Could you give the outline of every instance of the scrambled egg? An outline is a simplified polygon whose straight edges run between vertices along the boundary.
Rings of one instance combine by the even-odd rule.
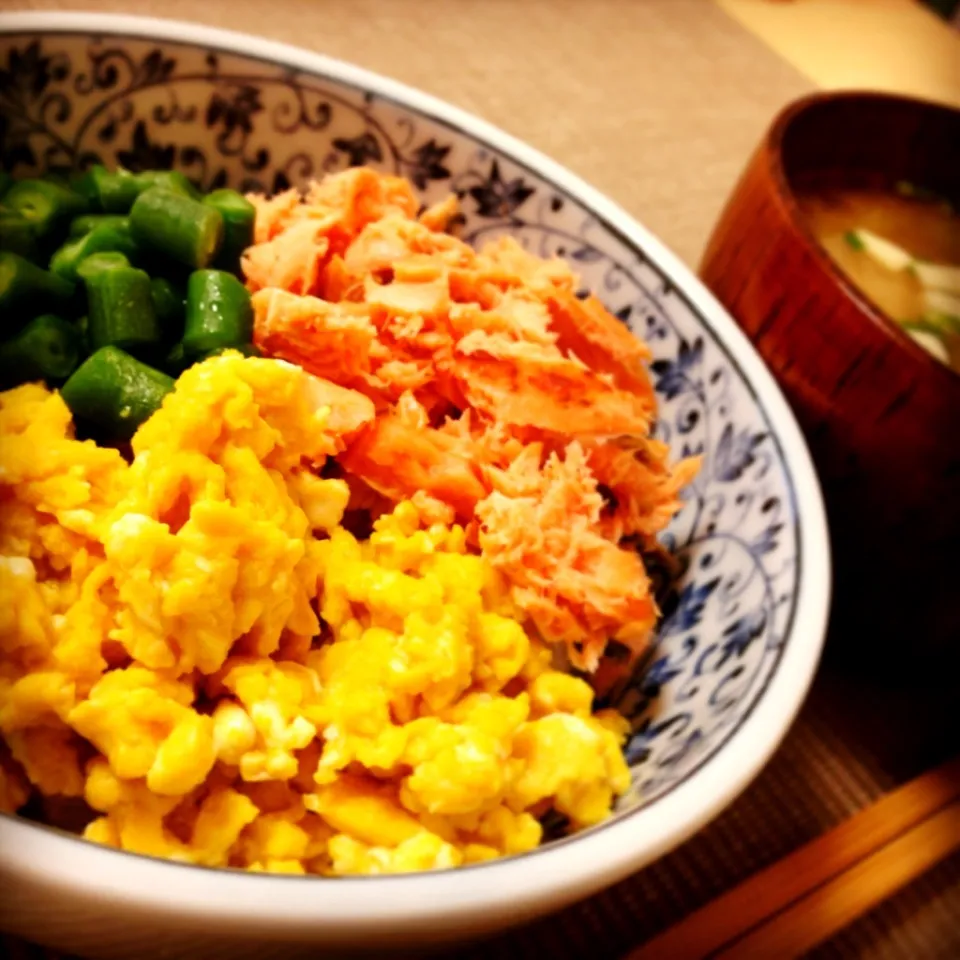
[[[527,631],[496,572],[468,548],[462,527],[432,523],[412,501],[379,518],[368,541],[360,541],[339,525],[350,493],[342,480],[319,478],[316,470],[337,447],[326,426],[330,411],[313,403],[310,376],[283,362],[225,355],[192,368],[133,440],[134,461],[73,437],[69,413],[59,396],[33,384],[0,395],[0,809],[15,811],[33,795],[82,797],[94,813],[83,835],[102,844],[191,863],[287,873],[387,873],[444,868],[533,849],[541,840],[540,817],[554,809],[575,829],[601,821],[630,780],[620,747],[626,724],[616,713],[592,713],[592,691],[584,681],[552,669],[550,651]]]

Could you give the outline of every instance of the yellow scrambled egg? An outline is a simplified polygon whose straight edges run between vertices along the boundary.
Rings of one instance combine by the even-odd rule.
[[[204,865],[331,875],[439,869],[529,850],[541,841],[540,817],[552,808],[576,828],[599,822],[630,781],[620,748],[626,725],[615,713],[593,714],[590,686],[550,667],[550,652],[527,632],[490,565],[468,550],[462,528],[428,523],[408,501],[378,520],[369,540],[361,542],[339,525],[349,496],[346,484],[315,472],[335,449],[324,427],[329,411],[311,402],[311,377],[286,363],[226,355],[192,368],[133,440],[134,460],[128,464],[116,451],[73,439],[69,413],[59,396],[33,384],[0,395],[0,715],[0,809],[16,811],[33,795],[83,798],[94,813],[84,836],[116,847]]]

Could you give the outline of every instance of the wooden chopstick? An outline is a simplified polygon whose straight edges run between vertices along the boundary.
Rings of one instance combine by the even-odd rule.
[[[630,953],[625,960],[701,960],[706,957],[763,956],[793,956],[810,949],[960,847],[960,756],[894,791],[805,846],[753,876]]]
[[[848,870],[795,903],[728,947],[712,955],[716,960],[731,960],[742,957],[794,957],[805,953],[840,930],[922,874],[960,847],[960,803],[953,803]]]

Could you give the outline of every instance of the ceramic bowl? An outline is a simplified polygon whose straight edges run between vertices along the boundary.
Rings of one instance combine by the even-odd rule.
[[[735,189],[708,244],[700,271],[703,279],[742,326],[779,379],[804,429],[824,485],[838,577],[830,646],[858,670],[902,671],[905,648],[915,674],[952,655],[960,631],[960,606],[956,601],[956,549],[960,539],[960,376],[930,356],[842,275],[807,227],[796,199],[797,189],[852,187],[893,191],[901,181],[922,186],[960,206],[960,111],[931,103],[883,94],[850,92],[814,95],[789,106],[773,123]]]
[[[537,253],[567,256],[617,316],[651,343],[661,414],[658,430],[677,454],[702,453],[705,466],[665,538],[681,566],[649,663],[618,701],[634,727],[627,749],[634,785],[606,823],[523,856],[436,874],[345,879],[296,878],[215,871],[114,851],[11,817],[0,817],[0,926],[43,943],[99,955],[269,956],[272,950],[407,948],[491,932],[581,899],[655,859],[708,822],[749,783],[779,743],[800,705],[818,661],[827,613],[830,575],[826,528],[818,484],[800,432],[774,381],[742,333],[690,272],[649,233],[608,200],[553,162],[473,116],[391,81],[304,50],[198,26],[137,18],[59,13],[7,15],[0,34],[0,103],[3,113],[3,163],[16,169],[94,163],[180,168],[207,189],[223,184],[271,192],[355,164],[370,164],[411,178],[428,202],[454,191],[463,199],[465,238],[478,242],[506,232]]]

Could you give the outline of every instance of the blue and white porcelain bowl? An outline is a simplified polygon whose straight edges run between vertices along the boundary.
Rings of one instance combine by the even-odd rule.
[[[410,177],[428,202],[455,190],[462,199],[470,242],[508,232],[536,253],[568,257],[613,312],[650,343],[661,414],[658,430],[677,456],[702,453],[705,465],[664,540],[682,563],[650,661],[618,703],[634,724],[628,751],[634,786],[603,825],[514,858],[437,874],[330,880],[217,872],[114,851],[12,818],[0,817],[0,926],[30,938],[82,952],[113,954],[264,955],[265,944],[283,942],[347,948],[413,945],[493,931],[580,899],[647,864],[706,824],[748,784],[776,748],[804,699],[818,660],[827,617],[830,576],[826,526],[817,479],[795,421],[770,375],[737,327],[687,269],[654,237],[607,199],[550,160],[473,116],[392,81],[303,50],[195,25],[127,17],[56,13],[0,16],[0,140],[3,166],[15,171],[92,162],[181,169],[208,189],[222,185],[273,192],[358,162]]]

